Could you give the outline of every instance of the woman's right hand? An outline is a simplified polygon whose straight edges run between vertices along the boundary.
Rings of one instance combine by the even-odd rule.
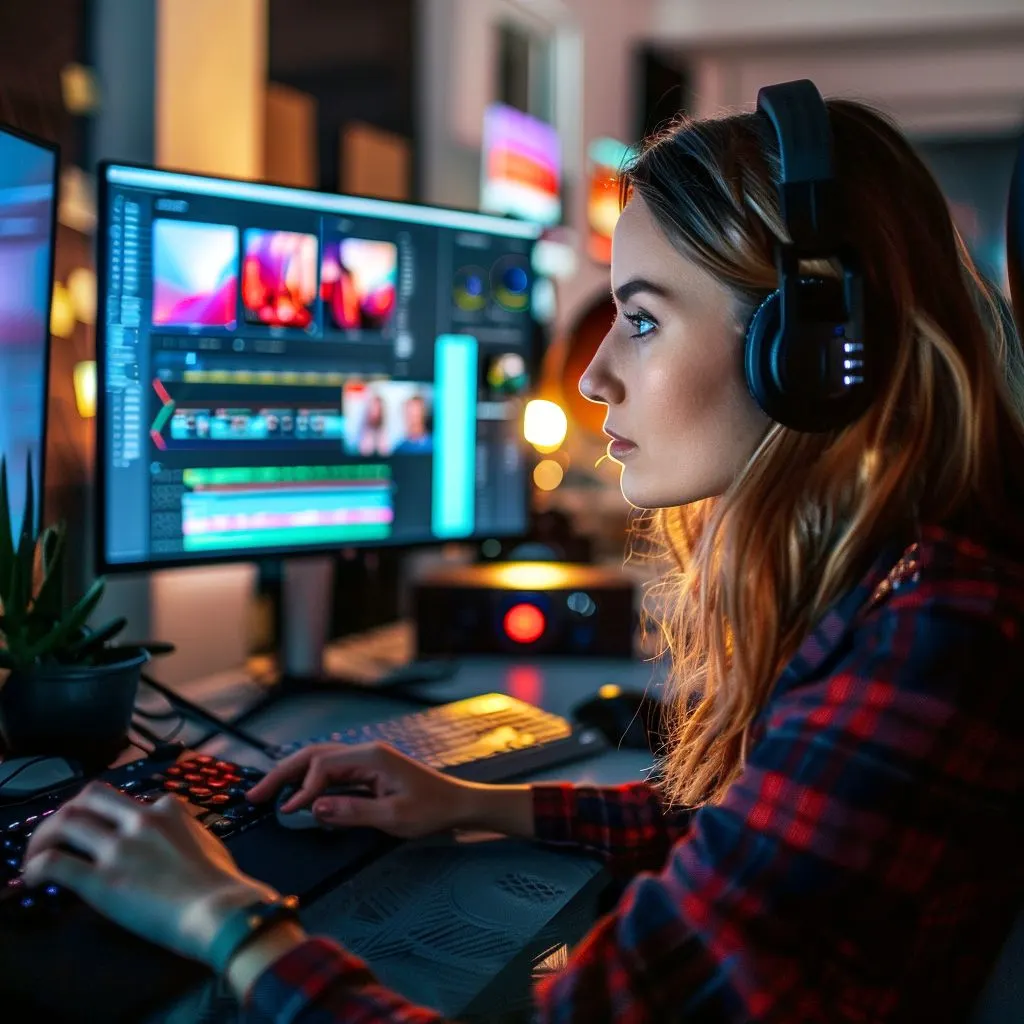
[[[285,814],[311,804],[316,820],[328,827],[372,827],[401,838],[411,839],[451,829],[474,827],[483,787],[447,777],[409,758],[388,745],[377,743],[364,745],[320,744],[305,747],[281,762],[247,793],[253,803],[271,799],[289,782],[300,787],[280,808]],[[359,784],[369,788],[373,797],[322,795],[330,785]]]

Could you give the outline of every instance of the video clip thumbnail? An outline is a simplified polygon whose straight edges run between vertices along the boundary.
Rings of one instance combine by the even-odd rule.
[[[433,449],[433,385],[417,382],[375,381],[369,382],[351,381],[345,384],[343,395],[343,410],[345,426],[345,444],[348,454],[369,457],[386,457],[392,455],[430,454]]]
[[[345,237],[325,243],[321,272],[321,297],[334,328],[347,330],[381,330],[389,323],[396,308],[398,277],[398,246],[391,242]]]
[[[154,325],[189,328],[204,327],[235,328],[238,255],[238,231],[234,226],[157,218],[153,225],[153,296],[152,321]]]
[[[317,284],[318,241],[315,235],[277,230],[249,229],[245,231],[242,277],[242,296],[246,323],[308,329],[313,323]]]

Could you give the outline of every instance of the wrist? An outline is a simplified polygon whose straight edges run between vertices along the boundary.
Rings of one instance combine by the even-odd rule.
[[[242,946],[229,961],[222,974],[240,1005],[244,1004],[257,981],[272,965],[307,940],[308,936],[297,921],[284,920],[275,923]]]
[[[469,830],[480,827],[483,813],[482,803],[483,791],[488,788],[474,783],[458,782],[453,805],[451,827],[455,829]]]
[[[191,904],[186,911],[183,924],[186,940],[194,958],[211,967],[211,960],[214,944],[228,920],[241,908],[263,901],[270,901],[278,898],[278,894],[271,888],[253,880],[239,882],[217,889]]]
[[[534,832],[532,806],[532,791],[530,785],[494,785],[463,783],[466,788],[458,807],[459,823],[456,827],[470,830],[491,831],[513,836],[533,837]]]

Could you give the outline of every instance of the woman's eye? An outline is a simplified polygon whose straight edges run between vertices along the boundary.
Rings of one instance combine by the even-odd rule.
[[[645,314],[641,313],[636,313],[632,314],[624,314],[625,319],[630,323],[635,332],[630,337],[637,338],[641,338],[646,336],[656,329],[657,324],[652,318]]]

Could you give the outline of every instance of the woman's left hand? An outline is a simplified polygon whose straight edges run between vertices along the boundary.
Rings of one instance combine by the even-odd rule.
[[[26,849],[23,875],[28,885],[52,882],[72,890],[103,915],[136,934],[187,957],[207,963],[213,942],[226,918],[237,908],[277,895],[273,890],[240,872],[224,845],[190,816],[179,799],[168,794],[152,804],[143,804],[105,785],[93,782],[37,828]]]

